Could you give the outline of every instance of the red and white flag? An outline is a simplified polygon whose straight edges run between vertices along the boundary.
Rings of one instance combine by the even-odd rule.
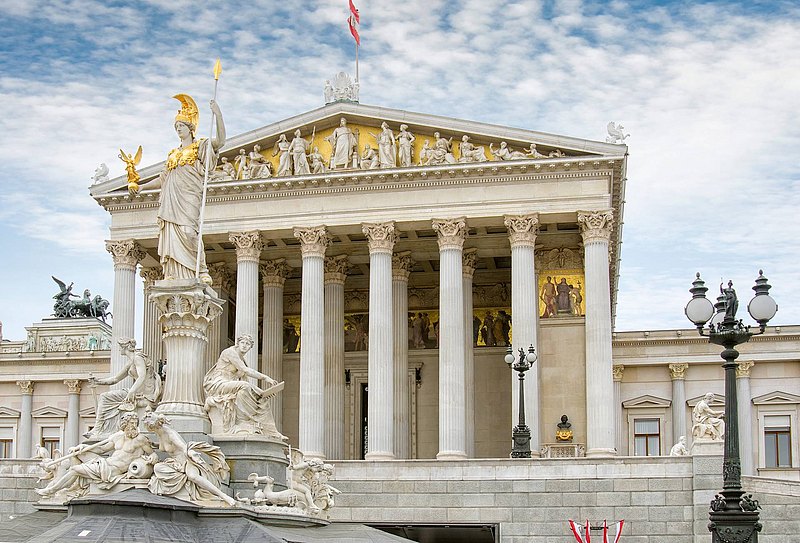
[[[568,522],[572,533],[576,539],[577,543],[590,543],[591,539],[589,526],[589,522],[587,519],[585,526],[581,526],[580,524],[576,524],[573,520],[569,520]]]
[[[358,9],[354,5],[352,0],[349,0],[349,5],[351,14],[348,18],[348,23],[351,35],[352,35],[357,45],[360,46],[360,37],[358,31],[358,26],[360,23],[360,17]]]
[[[608,536],[608,525],[606,521],[604,521],[604,539],[603,543],[619,543],[624,522],[624,520],[620,520],[612,523],[612,527],[615,526],[616,530],[613,542],[609,541]]]

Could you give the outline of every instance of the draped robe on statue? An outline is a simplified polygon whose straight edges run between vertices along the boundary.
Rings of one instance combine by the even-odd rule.
[[[161,194],[160,209],[158,214],[159,232],[158,251],[165,279],[194,279],[198,247],[200,243],[200,274],[207,274],[205,255],[202,245],[202,240],[198,240],[199,220],[206,160],[209,159],[209,168],[212,172],[216,166],[217,156],[208,139],[202,139],[187,147],[174,149],[169,153],[165,168],[161,173]]]

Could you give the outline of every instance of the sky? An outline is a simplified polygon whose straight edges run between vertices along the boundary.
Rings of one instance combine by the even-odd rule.
[[[694,275],[699,270],[712,290],[721,279],[731,279],[745,303],[760,268],[769,279],[779,310],[771,325],[800,324],[800,273],[797,263],[800,250],[800,6],[790,1],[711,2],[438,0],[354,0],[361,12],[361,103],[603,141],[608,121],[621,122],[628,133],[629,157],[616,330],[652,330],[691,327],[683,312]],[[341,69],[353,73],[354,45],[347,28],[348,0],[305,0],[202,3],[190,0],[95,1],[91,0],[5,0],[0,3],[0,263],[0,319],[5,339],[25,339],[24,327],[49,315],[57,288],[50,275],[112,299],[114,267],[102,241],[108,237],[109,216],[87,193],[95,167],[105,161],[114,177],[125,173],[117,151],[144,147],[143,165],[159,162],[176,143],[171,123],[177,105],[171,96],[182,91],[205,103],[213,91],[212,65],[218,56],[224,66],[218,94],[229,137],[323,105],[323,83]]]

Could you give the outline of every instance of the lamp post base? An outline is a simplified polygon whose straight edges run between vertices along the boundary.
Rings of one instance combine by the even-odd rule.
[[[530,442],[531,436],[530,428],[526,425],[518,425],[514,427],[512,435],[513,442],[513,446],[511,454],[511,458],[531,458]]]
[[[758,521],[760,515],[756,512],[747,512],[739,510],[734,510],[730,511],[724,510],[722,511],[713,511],[709,513],[709,520],[708,528],[712,535],[712,543],[757,543],[758,539],[758,532],[762,530],[762,525]]]

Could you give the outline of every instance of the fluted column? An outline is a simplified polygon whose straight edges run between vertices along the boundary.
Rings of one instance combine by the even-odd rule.
[[[21,388],[21,408],[18,432],[18,444],[16,450],[16,457],[26,459],[31,457],[32,453],[33,436],[32,429],[33,424],[32,417],[32,397],[34,386],[34,382],[29,380],[23,380],[15,382]]]
[[[154,301],[160,313],[159,321],[163,330],[163,342],[167,363],[161,401],[156,411],[169,417],[178,431],[207,434],[211,428],[204,406],[202,386],[209,324],[222,313],[221,300],[211,295],[204,284],[198,281],[187,286],[187,280],[164,280],[152,288],[150,299]]]
[[[622,451],[622,434],[623,412],[621,397],[621,383],[623,379],[624,371],[624,365],[618,364],[612,366],[613,383],[614,391],[614,425],[615,445],[618,451]]]
[[[127,240],[109,240],[105,241],[106,249],[112,256],[114,264],[114,294],[112,310],[113,316],[113,321],[111,345],[110,375],[117,375],[126,364],[120,353],[120,347],[118,342],[119,338],[133,338],[135,327],[135,282],[136,266],[146,255],[143,249],[132,239]],[[130,377],[126,378],[110,387],[115,390],[130,387],[133,383]]]
[[[345,418],[344,411],[345,393],[344,360],[345,356],[344,341],[344,285],[349,265],[348,255],[333,256],[324,260],[324,327],[325,349],[325,453],[328,459],[343,459],[345,446]]]
[[[474,362],[473,329],[473,278],[478,262],[477,248],[464,249],[462,266],[464,317],[464,337],[465,341],[464,362],[465,384],[465,429],[466,451],[467,457],[471,458],[475,457],[474,392]]]
[[[739,361],[736,370],[737,402],[739,425],[739,434],[742,475],[757,475],[754,466],[754,455],[752,435],[752,422],[750,376],[751,370],[754,365],[754,361]]]
[[[393,321],[394,399],[394,454],[397,459],[408,459],[411,455],[410,447],[409,406],[408,349],[408,282],[414,263],[409,251],[392,255],[392,305]]]
[[[159,316],[159,312],[154,302],[149,299],[155,281],[163,279],[163,274],[161,266],[153,267],[141,268],[140,275],[143,279],[144,289],[144,305],[143,334],[142,351],[154,361],[162,360],[162,349],[161,326],[158,321]]]
[[[237,257],[237,278],[235,334],[237,338],[243,335],[249,335],[253,340],[255,345],[258,345],[258,279],[260,254],[264,246],[258,231],[234,232],[229,234],[229,240],[234,244]],[[258,357],[258,349],[254,348],[244,355],[247,366],[255,370],[259,370]]]
[[[673,444],[678,442],[680,436],[685,436],[687,432],[686,409],[685,376],[688,369],[688,364],[684,363],[669,364],[670,375],[672,382],[672,441]]]
[[[267,260],[260,268],[263,287],[262,346],[261,372],[278,381],[283,381],[283,298],[285,281],[291,269],[284,259]],[[282,430],[282,393],[273,398],[273,410],[277,429]]]
[[[586,346],[587,449],[586,456],[610,456],[616,454],[613,419],[612,344],[609,263],[609,243],[613,222],[612,210],[604,211],[578,211],[578,218],[584,245],[586,308],[585,324]]]
[[[397,237],[394,221],[384,223],[366,223],[362,225],[362,230],[368,240],[370,257],[368,374],[369,390],[368,413],[368,451],[364,459],[371,460],[394,459],[394,385],[392,290],[392,253]]]
[[[324,458],[324,424],[325,418],[324,383],[324,257],[326,249],[331,240],[324,225],[310,228],[294,228],[294,235],[301,241],[302,263],[301,326],[299,425],[299,446],[308,458]]]
[[[524,215],[504,215],[504,223],[508,232],[511,249],[512,283],[511,291],[512,297],[513,341],[515,357],[520,348],[527,351],[531,345],[538,350],[537,335],[537,323],[538,301],[535,267],[535,244],[539,223],[538,212]],[[539,385],[541,359],[526,373],[524,383],[525,419],[531,430],[530,450],[533,457],[540,456]],[[514,371],[510,372],[512,396],[512,424],[517,425],[519,418],[519,392],[518,377]]]
[[[70,447],[74,447],[80,443],[80,403],[81,381],[73,379],[74,380],[65,380],[64,383],[68,389],[68,407],[66,427],[65,432],[64,451],[68,451]]]
[[[225,262],[216,262],[208,265],[208,272],[212,280],[212,287],[223,302],[223,312],[218,318],[213,320],[210,324],[208,332],[208,346],[206,352],[206,359],[204,367],[205,374],[216,362],[221,352],[229,346],[227,341],[228,317],[230,314],[230,304],[227,303],[233,282],[233,275]]]
[[[465,343],[462,252],[467,230],[465,218],[432,220],[433,229],[437,232],[440,253],[439,354],[439,449],[437,459],[445,460],[466,458],[465,371],[464,364],[464,347]]]

